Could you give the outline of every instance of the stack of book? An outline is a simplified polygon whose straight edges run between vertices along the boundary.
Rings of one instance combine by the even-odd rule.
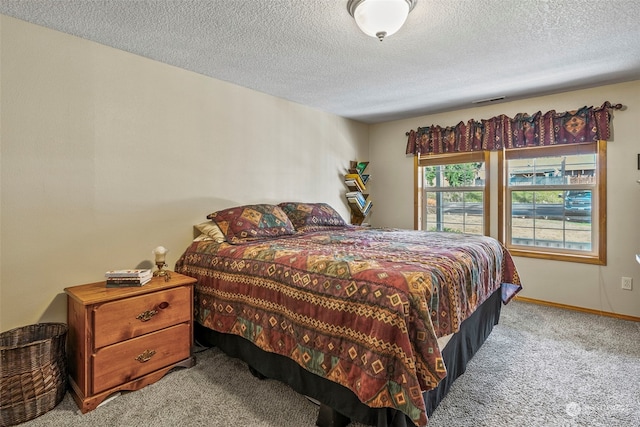
[[[145,285],[152,279],[153,275],[151,269],[132,269],[128,270],[110,270],[105,273],[106,281],[106,287],[137,287]]]
[[[357,191],[349,192],[345,195],[351,208],[361,212],[365,216],[367,215],[372,205],[372,201],[367,199],[367,195]]]
[[[366,191],[366,182],[368,181],[369,175],[364,175],[357,173],[352,172],[345,174],[345,183],[350,190],[362,192]]]

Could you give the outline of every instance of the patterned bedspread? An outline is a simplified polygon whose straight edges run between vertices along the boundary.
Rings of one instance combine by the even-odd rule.
[[[488,237],[459,234],[351,227],[236,245],[206,241],[193,242],[177,262],[175,271],[197,278],[196,295],[196,320],[203,325],[220,332],[240,335],[264,350],[289,357],[306,369],[349,388],[368,406],[397,408],[405,413],[419,426],[428,423],[421,391],[433,388],[447,375],[436,338],[458,331],[461,323],[485,300],[505,282],[518,292],[520,280],[510,255],[498,241]]]

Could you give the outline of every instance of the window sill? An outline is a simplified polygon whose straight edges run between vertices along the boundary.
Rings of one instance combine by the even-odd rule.
[[[597,255],[591,254],[580,254],[537,251],[533,251],[513,246],[507,246],[507,248],[510,252],[512,256],[524,257],[541,259],[565,262],[569,262],[599,265],[606,265],[606,259]]]

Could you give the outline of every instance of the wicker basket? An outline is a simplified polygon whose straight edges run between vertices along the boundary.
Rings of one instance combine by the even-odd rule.
[[[0,367],[0,426],[12,426],[37,417],[54,408],[63,398],[66,392],[67,380],[67,371],[65,351],[66,336],[68,329],[67,325],[62,323],[40,323],[10,330],[0,334],[0,350],[1,354]]]

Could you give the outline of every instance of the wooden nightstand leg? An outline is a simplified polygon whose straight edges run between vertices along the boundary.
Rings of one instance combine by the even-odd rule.
[[[154,372],[137,379],[108,390],[102,393],[99,393],[89,397],[85,397],[72,379],[69,382],[71,386],[71,393],[73,398],[83,414],[95,409],[110,396],[117,392],[124,391],[135,391],[158,381],[174,368],[178,367],[189,368],[195,366],[196,362],[195,356],[192,356],[173,365]]]

